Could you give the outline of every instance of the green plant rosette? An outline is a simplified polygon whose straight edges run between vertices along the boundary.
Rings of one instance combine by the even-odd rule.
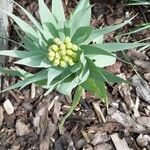
[[[108,33],[116,30],[122,27],[131,22],[132,18],[120,24],[98,29],[90,26],[91,16],[91,6],[88,0],[81,0],[78,4],[75,9],[71,14],[67,20],[64,13],[63,5],[61,0],[52,0],[52,8],[51,12],[45,4],[43,0],[38,0],[39,6],[39,10],[40,20],[39,22],[25,9],[15,2],[14,3],[21,8],[21,9],[31,21],[32,25],[28,24],[15,15],[5,11],[15,22],[19,28],[18,30],[18,34],[21,39],[21,43],[19,44],[21,48],[20,50],[1,50],[0,55],[3,55],[17,58],[15,64],[19,65],[28,66],[33,68],[37,68],[38,72],[34,74],[25,71],[21,69],[12,70],[8,68],[0,68],[0,72],[12,75],[13,76],[19,76],[22,80],[0,92],[4,92],[15,88],[19,88],[21,89],[30,84],[33,83],[46,89],[47,89],[46,95],[55,89],[59,92],[65,95],[71,95],[72,90],[77,87],[74,97],[73,101],[72,108],[63,121],[62,120],[61,129],[65,120],[71,113],[78,104],[83,91],[84,90],[90,91],[96,96],[100,98],[103,102],[107,103],[107,92],[105,87],[105,83],[115,83],[128,82],[104,70],[103,68],[110,65],[114,64],[116,61],[116,57],[115,52],[148,45],[149,44],[143,43],[104,43],[103,36]],[[21,34],[23,30],[24,34]]]

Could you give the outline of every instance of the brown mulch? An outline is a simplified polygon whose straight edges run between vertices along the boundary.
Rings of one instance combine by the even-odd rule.
[[[150,54],[149,49],[142,51],[137,51],[137,49],[133,49],[125,53],[132,65],[118,61],[112,66],[105,68],[109,71],[125,79],[129,80],[132,84],[130,85],[124,83],[117,85],[107,85],[109,100],[109,104],[108,109],[100,100],[88,93],[83,96],[80,104],[66,122],[64,128],[64,134],[60,135],[59,133],[58,126],[65,113],[70,109],[71,103],[71,97],[65,97],[54,91],[46,97],[43,96],[44,90],[37,87],[33,84],[20,91],[16,90],[12,90],[2,94],[0,98],[0,150],[47,150],[51,149],[58,150],[81,150],[79,149],[89,150],[150,150]],[[108,42],[114,42],[116,35],[126,33],[131,30],[137,25],[143,23],[150,22],[150,15],[148,15],[150,8],[142,6],[132,7],[128,7],[126,6],[118,0],[110,1],[95,0],[91,2],[94,4],[91,24],[96,27],[118,24],[128,18],[128,13],[130,17],[139,13],[132,23],[124,28],[109,34],[104,38]],[[150,33],[150,30],[145,30],[134,35],[121,37],[120,42],[130,42],[140,40],[149,37]],[[31,12],[38,18],[38,14],[37,12],[38,6],[36,0],[17,0],[18,3]],[[64,0],[64,5],[67,15],[73,9],[77,2],[72,0],[70,1]],[[4,76],[3,79],[3,88],[11,84],[15,83],[18,79],[14,77]],[[24,20],[29,21],[25,15],[14,5],[14,12]],[[12,25],[11,27],[10,36],[13,39],[18,40]],[[8,59],[7,66],[11,66],[12,59]],[[10,43],[10,48],[14,48],[16,45]],[[47,5],[50,6],[50,1],[46,0]],[[9,107],[5,107],[6,101]]]

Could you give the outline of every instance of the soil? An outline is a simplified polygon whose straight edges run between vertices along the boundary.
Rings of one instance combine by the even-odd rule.
[[[109,99],[109,103],[108,107],[98,99],[90,93],[87,93],[83,96],[79,105],[71,116],[67,120],[64,126],[64,134],[60,135],[58,126],[63,116],[70,108],[72,99],[70,97],[66,97],[54,91],[44,98],[44,90],[37,87],[33,84],[20,91],[18,90],[11,90],[5,93],[1,94],[0,101],[0,150],[72,150],[122,150],[150,150],[150,52],[148,48],[140,52],[138,49],[132,49],[125,52],[125,56],[130,62],[128,65],[118,60],[113,66],[110,66],[105,69],[121,77],[130,81],[130,85],[123,83],[121,84],[107,85]],[[91,25],[97,28],[120,23],[129,18],[136,16],[131,23],[123,28],[109,34],[105,36],[105,42],[114,42],[116,35],[120,35],[129,32],[139,25],[150,22],[150,7],[146,6],[126,6],[126,3],[119,0],[108,0],[104,1],[100,0],[94,0],[90,2],[93,4]],[[150,37],[150,28],[129,36],[126,35],[119,38],[119,42],[132,42],[144,39]],[[25,8],[38,18],[38,7],[37,0],[16,0],[19,4]],[[66,16],[73,10],[78,1],[76,0],[63,0]],[[18,78],[8,76],[4,75],[3,78],[3,88],[16,82]],[[19,41],[12,22],[10,20],[10,38],[16,41]],[[28,19],[17,6],[14,6],[14,13],[30,23]],[[6,62],[6,66],[9,67],[13,65],[13,59],[9,58]],[[9,42],[9,48],[13,49],[18,46]],[[46,4],[51,7],[51,0],[45,0]],[[9,104],[9,108],[5,108],[6,99]],[[119,56],[126,60],[123,54],[119,52]],[[36,71],[30,68],[24,68],[32,72]]]

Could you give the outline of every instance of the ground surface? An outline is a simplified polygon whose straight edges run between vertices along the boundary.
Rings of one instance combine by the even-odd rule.
[[[71,104],[71,100],[69,97],[65,97],[56,92],[53,92],[45,98],[43,95],[43,89],[38,88],[33,85],[26,87],[23,91],[12,90],[1,95],[0,100],[0,150],[46,150],[50,149],[59,150],[77,150],[81,149],[88,150],[136,150],[150,150],[150,54],[149,50],[139,51],[132,49],[127,52],[126,55],[129,59],[132,65],[126,64],[122,62],[118,61],[112,66],[106,68],[107,70],[128,80],[131,81],[132,85],[123,84],[107,86],[109,97],[109,106],[107,110],[104,104],[100,102],[97,98],[88,93],[85,94],[82,99],[80,104],[65,124],[65,131],[63,135],[60,135],[58,129],[58,125],[62,117],[69,109]],[[91,24],[96,27],[105,26],[119,23],[138,13],[131,25],[128,25],[118,31],[108,34],[105,38],[107,42],[111,42],[115,41],[115,36],[121,34],[125,33],[135,28],[135,25],[150,22],[150,8],[146,7],[127,7],[118,0],[110,1],[95,0],[91,3],[96,4],[93,10],[93,14]],[[145,30],[130,36],[124,36],[119,40],[122,42],[133,42],[150,36],[150,30]],[[37,1],[22,0],[18,0],[19,4],[21,5],[38,17],[37,9],[38,9]],[[3,106],[7,98],[12,104],[15,111],[10,115],[7,114]],[[3,88],[14,83],[19,79],[7,76],[3,76]],[[77,2],[76,0],[67,2],[66,0],[64,6],[67,14],[73,9]],[[15,32],[10,21],[10,39],[18,40]],[[28,20],[24,14],[14,5],[14,12],[23,19]],[[13,58],[8,58],[5,65],[8,67],[13,65]],[[16,48],[16,45],[9,43],[10,48],[12,49]],[[45,2],[50,6],[49,0]]]

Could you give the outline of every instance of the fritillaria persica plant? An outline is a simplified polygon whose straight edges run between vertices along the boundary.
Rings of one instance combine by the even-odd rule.
[[[107,103],[107,92],[105,87],[105,83],[117,83],[124,82],[124,80],[102,69],[106,66],[114,64],[116,60],[115,52],[146,45],[145,43],[104,43],[103,36],[108,33],[118,29],[129,23],[131,19],[124,22],[118,25],[113,25],[108,27],[97,29],[91,26],[90,27],[91,15],[91,6],[88,0],[80,0],[74,11],[66,18],[61,0],[52,0],[52,10],[50,11],[43,1],[45,0],[38,0],[40,20],[38,21],[26,10],[18,4],[14,2],[26,15],[30,20],[33,23],[30,25],[15,15],[5,11],[9,17],[13,19],[19,28],[18,32],[20,39],[21,37],[20,49],[16,50],[1,50],[0,55],[3,55],[17,58],[15,64],[37,68],[37,73],[34,74],[21,69],[13,70],[6,68],[0,68],[0,72],[15,76],[19,76],[21,80],[1,92],[17,88],[21,89],[32,83],[47,89],[46,95],[50,93],[54,89],[65,95],[71,95],[73,89],[75,89],[74,97],[71,109],[62,121],[60,127],[64,124],[65,119],[69,116],[77,105],[84,90],[92,92],[96,96],[100,98],[103,102]]]

